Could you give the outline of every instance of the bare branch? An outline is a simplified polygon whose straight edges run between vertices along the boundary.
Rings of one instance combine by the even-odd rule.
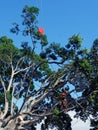
[[[11,68],[12,70],[10,79],[7,91],[9,91],[11,87],[14,75],[14,69],[12,64],[11,63]]]
[[[12,93],[11,106],[10,114],[13,115],[14,107],[13,108],[14,100],[14,95],[15,87],[13,87]]]
[[[18,71],[17,71],[14,73],[15,75],[19,73],[27,70],[34,66],[33,64],[23,69],[21,69]]]
[[[5,93],[6,91],[5,84],[2,78],[1,77],[0,75],[0,80],[3,88],[4,90]]]
[[[0,80],[2,85],[4,89],[4,93],[5,103],[4,111],[2,113],[1,111],[0,118],[1,119],[3,119],[6,115],[8,111],[8,104],[6,92],[7,92],[5,86],[3,79],[2,79],[0,75]]]
[[[17,70],[20,63],[23,58],[22,56],[18,61],[16,65],[15,72]]]
[[[4,109],[1,113],[0,115],[0,119],[3,119],[6,115],[8,111],[8,108],[9,104],[7,98],[6,92],[4,92],[5,98],[5,104]]]

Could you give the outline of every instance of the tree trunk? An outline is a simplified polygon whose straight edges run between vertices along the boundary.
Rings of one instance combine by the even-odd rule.
[[[15,130],[16,126],[16,124],[15,120],[11,120],[7,125],[6,127],[1,130]]]

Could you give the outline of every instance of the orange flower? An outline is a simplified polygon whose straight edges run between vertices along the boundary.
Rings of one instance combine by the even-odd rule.
[[[43,35],[44,33],[44,28],[40,28],[39,27],[38,32]]]

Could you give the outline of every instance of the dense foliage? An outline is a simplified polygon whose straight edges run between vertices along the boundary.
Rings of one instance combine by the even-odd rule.
[[[93,43],[91,50],[82,49],[81,45],[83,40],[79,35],[74,35],[68,39],[68,43],[63,46],[63,47],[59,44],[54,42],[52,43],[48,43],[47,36],[38,32],[38,24],[37,17],[39,13],[39,9],[35,7],[31,7],[25,6],[22,11],[22,19],[23,17],[22,25],[18,25],[17,23],[13,23],[13,26],[10,31],[18,35],[21,33],[23,37],[27,39],[31,38],[30,40],[26,40],[21,42],[21,47],[19,48],[14,46],[13,40],[4,35],[0,39],[0,100],[0,127],[6,130],[16,130],[23,129],[27,130],[31,129],[35,129],[36,124],[44,119],[45,123],[41,127],[42,130],[46,130],[46,129],[55,127],[59,130],[71,130],[71,119],[67,112],[73,109],[76,113],[75,117],[78,118],[80,117],[85,122],[89,117],[91,121],[91,126],[93,126],[92,130],[98,129],[98,38]],[[68,94],[67,97],[67,101],[68,109],[62,104],[60,104],[61,98],[62,88],[66,90]],[[72,96],[75,92],[79,96]]]

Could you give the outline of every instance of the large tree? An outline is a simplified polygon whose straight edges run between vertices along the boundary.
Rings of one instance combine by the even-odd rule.
[[[46,35],[42,34],[38,31],[38,24],[37,17],[39,13],[39,8],[33,7],[25,6],[22,11],[22,17],[23,21],[21,26],[16,23],[17,22],[13,23],[13,26],[10,31],[15,34],[19,34],[24,37],[22,41],[21,37],[21,47],[16,47],[11,39],[6,36],[2,36],[0,39],[0,100],[0,129],[9,130],[17,130],[22,129],[27,130],[31,129],[31,130],[35,129],[36,124],[44,119],[45,123],[41,127],[42,130],[46,130],[46,129],[55,127],[59,130],[71,130],[71,119],[67,112],[70,110],[76,110],[76,117],[80,117],[84,121],[90,117],[92,126],[98,129],[98,111],[98,65],[98,40],[95,40],[90,51],[81,48],[82,38],[78,35],[74,35],[70,37],[67,44],[63,47],[59,44],[54,42],[52,43],[48,43]],[[67,107],[61,102],[62,98],[61,99],[62,89],[66,89],[67,93]],[[71,97],[74,92],[79,95]],[[72,85],[74,89],[72,91]],[[92,115],[92,117],[89,116]]]

